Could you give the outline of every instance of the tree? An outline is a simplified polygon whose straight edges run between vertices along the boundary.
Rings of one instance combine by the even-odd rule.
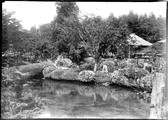
[[[54,44],[56,47],[59,53],[60,54],[64,52],[66,53],[71,57],[72,61],[80,61],[81,57],[80,54],[83,54],[82,50],[79,50],[79,43],[80,45],[81,41],[84,41],[83,33],[82,30],[83,29],[78,17],[79,9],[75,2],[58,2],[57,4],[56,2],[57,12],[57,16],[52,23],[53,27],[52,44]]]
[[[12,15],[15,13],[10,12],[12,13],[7,12],[6,9],[3,9],[2,14],[2,52],[4,52],[9,48],[9,44],[13,44],[14,48],[18,51],[18,50],[22,49],[22,45],[21,47],[22,41],[21,37],[22,31],[22,26],[21,26],[19,21],[17,19],[13,18],[12,19]]]

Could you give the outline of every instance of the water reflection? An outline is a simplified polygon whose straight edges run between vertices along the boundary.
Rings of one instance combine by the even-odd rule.
[[[61,117],[66,118],[66,117],[71,118],[89,117],[94,118],[119,118],[147,118],[149,115],[149,104],[142,100],[138,99],[136,92],[132,91],[132,90],[114,86],[109,86],[91,85],[79,83],[73,83],[61,81],[56,81],[44,80],[41,91],[41,95],[49,100],[51,102],[48,102],[46,111],[38,117],[53,118]]]

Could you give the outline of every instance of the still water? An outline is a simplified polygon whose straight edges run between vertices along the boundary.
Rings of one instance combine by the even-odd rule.
[[[34,118],[148,118],[150,110],[149,101],[142,99],[139,98],[139,96],[135,90],[121,87],[114,85],[107,86],[84,83],[75,82],[59,81],[55,81],[43,79],[44,80],[38,80],[41,81],[35,84],[31,84],[25,83],[18,85],[17,92],[19,93],[24,91],[31,90],[31,91],[35,97],[36,96],[40,97],[40,99],[44,99],[47,101],[45,105],[45,109],[37,116]]]

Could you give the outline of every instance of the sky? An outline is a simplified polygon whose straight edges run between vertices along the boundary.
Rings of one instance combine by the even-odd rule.
[[[106,18],[111,14],[109,13],[113,13],[113,15],[117,17],[124,14],[128,14],[131,9],[134,13],[141,14],[145,14],[145,12],[148,16],[152,11],[157,17],[160,15],[163,17],[166,17],[166,2],[77,2],[80,12],[80,15],[84,15],[86,14],[90,15],[92,14],[101,16],[102,18]],[[55,2],[36,2],[18,1],[7,1],[2,4],[2,8],[4,8],[9,12],[13,12],[14,10],[15,14],[12,16],[21,21],[21,25],[22,25],[24,29],[30,30],[31,27],[34,26],[38,27],[43,24],[49,23],[53,20],[56,15],[56,11]]]

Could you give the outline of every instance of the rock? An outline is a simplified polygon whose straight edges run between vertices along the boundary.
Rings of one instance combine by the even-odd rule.
[[[44,78],[48,77],[49,76],[51,75],[49,74],[57,68],[54,66],[49,66],[45,68],[44,67],[43,72]]]
[[[67,69],[63,69],[60,67],[56,67],[55,70],[50,73],[45,77],[47,78],[51,78],[56,80],[60,80],[61,79],[61,75],[66,71],[67,71]]]
[[[113,73],[112,72],[110,77],[112,82],[115,83],[116,83],[120,76],[119,75],[119,71],[117,70],[116,69]]]
[[[26,65],[22,65],[17,67],[19,71],[21,71],[23,73],[30,72],[35,74],[37,72],[42,72],[42,70],[46,67],[50,66],[54,66],[54,64],[49,62],[43,62],[39,63],[35,63]]]
[[[116,69],[115,62],[114,61],[106,60],[102,62],[101,62],[99,67],[101,67],[97,69],[100,70],[102,70],[104,65],[108,66],[107,67],[107,71],[111,73]]]
[[[54,70],[50,73],[47,75],[46,74],[46,78],[51,78],[57,80],[77,80],[78,78],[78,73],[79,73],[77,69],[69,68],[65,69],[64,67],[56,67],[55,70]]]
[[[53,66],[53,64],[47,62],[43,62],[41,63],[37,63],[25,65],[17,66],[18,67],[14,66],[16,67],[4,68],[6,69],[2,70],[4,74],[5,75],[12,79],[27,79],[35,77],[38,77],[36,76],[42,74],[42,70],[46,67],[49,66]],[[39,76],[39,78],[42,78],[42,76]]]
[[[69,69],[62,74],[61,79],[68,80],[78,80],[78,78],[79,70],[77,69],[71,69],[73,68]]]
[[[81,71],[78,76],[78,78],[79,80],[84,82],[88,82],[92,81],[95,74],[93,71],[89,70],[83,70],[85,71]]]
[[[95,73],[94,80],[96,83],[110,83],[111,81],[111,77],[110,79],[111,73],[99,71],[98,71]]]
[[[64,59],[60,59],[57,64],[57,66],[70,67],[72,65],[72,61],[71,60],[67,58],[62,58]]]
[[[95,59],[92,57],[87,57],[89,58],[85,58],[84,61],[87,63],[95,64]]]
[[[2,75],[8,79],[14,80],[18,80],[31,78],[35,75],[34,74],[27,72],[23,73],[16,68],[18,67],[12,67],[8,68],[4,68],[2,71]]]

